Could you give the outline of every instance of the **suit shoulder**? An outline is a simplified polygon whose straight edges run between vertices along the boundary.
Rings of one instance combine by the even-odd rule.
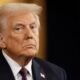
[[[56,69],[63,70],[63,69],[55,64],[49,62],[41,59],[39,58],[35,58],[36,61],[40,64],[45,67],[47,67],[51,69]]]
[[[66,73],[64,69],[58,66],[57,65],[44,60],[42,60],[38,58],[34,59],[39,63],[41,67],[43,67],[45,71],[51,74],[54,74],[59,77],[64,76],[64,78],[66,78]],[[62,80],[66,80],[67,79],[62,79]]]

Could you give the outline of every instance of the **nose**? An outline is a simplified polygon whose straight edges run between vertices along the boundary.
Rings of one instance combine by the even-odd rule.
[[[33,33],[30,27],[31,26],[27,26],[25,32],[25,38],[28,39],[32,39],[33,37]]]

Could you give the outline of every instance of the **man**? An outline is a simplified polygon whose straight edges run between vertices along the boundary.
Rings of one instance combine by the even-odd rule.
[[[0,46],[2,50],[1,49],[0,58],[0,80],[66,80],[66,75],[64,70],[55,65],[48,62],[43,61],[37,58],[35,58],[37,51],[38,53],[39,45],[39,32],[40,24],[38,14],[40,13],[41,9],[41,7],[35,4],[14,3],[10,3],[5,5],[0,6]]]

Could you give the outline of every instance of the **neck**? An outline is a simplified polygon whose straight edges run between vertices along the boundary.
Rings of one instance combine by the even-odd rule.
[[[14,60],[19,64],[19,65],[23,67],[29,63],[32,58],[33,57],[20,57]]]
[[[33,57],[30,57],[22,55],[20,56],[16,56],[9,54],[4,50],[3,53],[4,53],[11,58],[21,66],[23,67],[29,63]]]

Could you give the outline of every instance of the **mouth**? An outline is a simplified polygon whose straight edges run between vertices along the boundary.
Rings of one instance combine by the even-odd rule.
[[[27,44],[29,45],[24,46],[24,48],[34,48],[35,50],[36,46],[37,45],[31,44]]]

